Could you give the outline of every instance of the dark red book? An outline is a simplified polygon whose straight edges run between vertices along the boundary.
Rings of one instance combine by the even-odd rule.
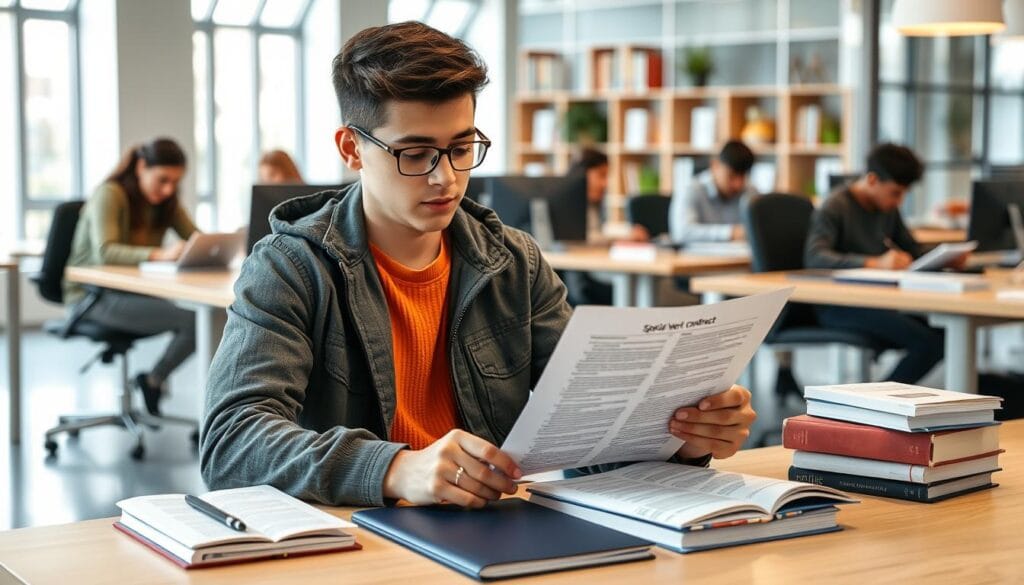
[[[999,452],[998,425],[930,432],[906,432],[866,425],[803,415],[785,419],[783,430],[783,447],[790,449],[926,466],[932,466],[964,460]]]

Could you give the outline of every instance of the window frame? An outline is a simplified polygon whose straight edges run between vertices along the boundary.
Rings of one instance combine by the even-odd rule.
[[[16,232],[15,240],[23,240],[26,236],[26,216],[29,211],[51,211],[64,201],[85,199],[83,173],[81,75],[79,20],[79,0],[69,0],[68,6],[62,10],[31,9],[22,7],[20,0],[15,0],[11,6],[0,7],[0,14],[11,14],[14,18],[14,33],[11,42],[14,60],[14,69],[16,148],[17,161],[15,167],[14,187],[16,194],[14,206]],[[69,102],[71,106],[69,114],[71,192],[64,198],[31,198],[28,189],[29,160],[27,155],[29,138],[28,121],[26,117],[27,81],[24,26],[27,20],[40,20],[64,22],[68,25],[69,73],[68,87],[70,91]]]
[[[224,24],[215,22],[212,17],[220,0],[211,0],[205,14],[199,20],[193,19],[194,31],[205,36],[207,47],[205,58],[205,74],[206,91],[204,109],[206,127],[205,178],[206,190],[196,189],[196,205],[208,205],[211,210],[212,221],[215,226],[219,226],[219,211],[217,197],[217,182],[219,169],[216,137],[215,68],[216,52],[214,38],[218,29],[240,29],[251,33],[251,47],[253,58],[250,63],[252,79],[251,87],[253,110],[252,120],[253,128],[251,151],[254,155],[252,173],[256,172],[261,149],[260,100],[261,75],[260,70],[260,39],[264,35],[289,36],[296,42],[295,84],[296,116],[295,132],[296,146],[293,154],[297,161],[305,161],[306,133],[305,90],[307,78],[304,45],[305,40],[304,25],[316,0],[301,0],[304,4],[299,11],[295,23],[290,27],[265,26],[260,21],[268,0],[259,0],[254,10],[252,20],[247,24]]]

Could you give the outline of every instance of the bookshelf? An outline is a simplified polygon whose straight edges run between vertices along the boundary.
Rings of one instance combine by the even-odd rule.
[[[742,137],[749,124],[748,113],[753,107],[772,122],[773,132],[756,141],[746,137],[759,162],[774,164],[775,174],[774,190],[812,195],[817,193],[823,172],[847,172],[853,168],[849,138],[852,131],[852,94],[849,88],[833,84],[752,87],[748,86],[656,89],[640,94],[634,91],[604,89],[585,93],[562,91],[541,95],[522,93],[516,97],[515,115],[520,132],[518,146],[512,157],[514,171],[535,174],[560,174],[567,170],[574,152],[585,146],[596,148],[609,155],[609,209],[615,213],[611,219],[622,219],[621,211],[628,196],[637,193],[637,167],[656,172],[658,179],[657,193],[670,196],[676,179],[673,175],[677,158],[693,158],[696,170],[704,169],[726,140]],[[565,114],[575,104],[587,104],[605,113],[608,121],[607,142],[566,141]],[[536,148],[532,131],[537,110],[555,112],[557,130],[550,148]],[[818,112],[819,130],[810,133],[799,123],[811,107]],[[695,134],[695,125],[701,125],[694,111],[714,112],[710,130]],[[827,118],[829,132],[821,131]],[[629,61],[619,60],[620,66]]]
[[[530,103],[544,97],[549,107],[559,110],[559,136],[549,166],[531,165],[530,170],[556,173],[568,167],[573,153],[588,142],[566,140],[562,129],[568,107],[585,102],[607,116],[607,139],[596,146],[610,156],[609,210],[614,220],[628,193],[624,171],[639,163],[658,172],[658,191],[666,195],[673,191],[674,169],[702,171],[727,138],[740,138],[752,105],[773,122],[771,136],[751,146],[760,162],[773,165],[766,179],[775,190],[808,193],[817,192],[816,175],[852,169],[851,154],[858,145],[851,120],[853,109],[851,89],[860,58],[860,42],[853,33],[860,18],[850,0],[626,0],[522,0],[518,3],[520,48],[559,54],[562,85],[553,93],[543,95],[518,86],[512,124],[530,124]],[[638,132],[627,128],[627,111],[643,108],[652,127],[644,148],[635,148]],[[688,59],[697,48],[707,51],[714,66],[701,85],[687,70]],[[522,142],[510,153],[509,168],[517,173],[542,157]],[[808,115],[821,125],[827,116],[828,129],[812,141],[806,140]],[[675,165],[680,158],[693,164]]]

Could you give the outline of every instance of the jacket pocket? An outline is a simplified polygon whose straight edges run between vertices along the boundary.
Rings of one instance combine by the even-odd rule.
[[[530,320],[525,318],[514,317],[467,336],[466,347],[479,373],[485,377],[503,379],[511,378],[522,371],[530,364],[532,355],[530,339]]]

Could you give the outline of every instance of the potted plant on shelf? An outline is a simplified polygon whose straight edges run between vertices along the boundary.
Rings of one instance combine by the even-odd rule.
[[[711,52],[707,47],[691,47],[685,49],[683,62],[684,70],[689,76],[693,85],[698,87],[702,87],[706,86],[709,78],[714,69],[714,65]]]
[[[570,104],[566,113],[564,129],[566,142],[587,145],[607,142],[607,118],[593,103],[583,102]]]

